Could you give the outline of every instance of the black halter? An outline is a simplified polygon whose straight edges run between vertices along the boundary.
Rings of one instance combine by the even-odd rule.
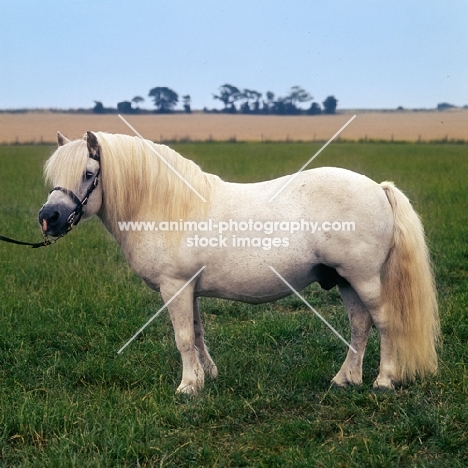
[[[92,184],[81,201],[71,190],[60,187],[56,187],[51,190],[50,193],[57,190],[66,193],[73,201],[77,205],[67,220],[67,230],[62,234],[54,239],[49,239],[46,234],[43,234],[44,240],[38,243],[32,243],[20,241],[3,236],[0,235],[0,241],[2,241],[19,245],[25,245],[30,246],[33,248],[38,248],[52,244],[65,235],[80,221],[83,214],[83,208],[87,203],[91,195],[98,185],[101,168],[99,167]],[[90,152],[89,155],[90,158],[100,162],[99,153],[95,155]]]
[[[93,192],[97,187],[99,183],[99,177],[101,169],[100,167],[97,171],[92,184],[88,189],[84,196],[82,200],[81,200],[75,195],[73,191],[59,186],[52,189],[49,194],[55,191],[60,191],[68,195],[76,205],[75,209],[73,211],[70,215],[67,220],[67,229],[65,234],[69,232],[72,228],[74,226],[78,224],[83,214],[83,208],[87,203],[90,197]],[[90,158],[100,162],[100,156],[89,153]]]

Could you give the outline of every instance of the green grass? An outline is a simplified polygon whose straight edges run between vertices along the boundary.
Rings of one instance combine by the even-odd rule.
[[[425,224],[436,268],[443,333],[439,375],[424,382],[417,382],[393,392],[375,393],[370,387],[378,371],[379,341],[375,331],[371,335],[364,366],[364,383],[349,390],[330,389],[330,380],[338,370],[347,350],[294,296],[262,307],[204,298],[202,304],[208,344],[220,371],[219,379],[207,382],[204,393],[192,398],[174,395],[182,371],[168,316],[164,313],[120,356],[115,352],[161,305],[160,297],[146,288],[127,266],[117,246],[96,219],[83,224],[53,246],[37,250],[0,243],[0,467],[150,467],[154,466],[291,467],[460,467],[468,465],[468,311],[468,280],[467,147],[462,145],[392,144],[338,144],[331,145],[311,164],[341,166],[361,172],[376,180],[391,179],[411,197]],[[0,147],[0,234],[31,241],[41,240],[37,214],[48,193],[42,182],[41,167],[53,147]],[[175,149],[228,180],[253,181],[295,172],[320,146],[309,144],[206,144],[174,144]],[[348,336],[347,318],[336,290],[325,292],[313,285],[305,291],[306,297],[344,336]]]

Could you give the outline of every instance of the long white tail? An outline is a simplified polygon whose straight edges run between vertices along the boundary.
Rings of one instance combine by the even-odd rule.
[[[389,181],[380,184],[386,193],[394,214],[394,242],[385,265],[383,275],[383,298],[394,339],[397,361],[397,379],[402,382],[435,373],[438,365],[436,347],[440,332],[436,289],[423,227],[420,218],[413,209],[407,197]]]

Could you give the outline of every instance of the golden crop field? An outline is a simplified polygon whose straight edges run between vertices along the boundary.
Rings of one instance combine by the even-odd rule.
[[[335,115],[303,116],[276,116],[209,114],[203,113],[160,115],[126,115],[125,119],[143,136],[154,141],[171,140],[181,140],[204,141],[208,140],[267,141],[325,141],[332,137],[354,114],[358,115],[340,135],[342,139],[357,140],[433,141],[438,140],[468,140],[468,109],[456,109],[447,111],[415,111],[387,112],[343,111]],[[79,138],[86,130],[133,134],[132,130],[115,114],[100,115],[45,112],[31,112],[27,113],[0,113],[0,143],[55,142],[56,131],[60,131],[71,139]]]

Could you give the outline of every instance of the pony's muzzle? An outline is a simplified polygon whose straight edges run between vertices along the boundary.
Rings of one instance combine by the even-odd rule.
[[[39,213],[39,223],[44,234],[54,236],[58,236],[64,233],[68,230],[68,215],[61,213],[57,206],[49,205],[44,205]]]

